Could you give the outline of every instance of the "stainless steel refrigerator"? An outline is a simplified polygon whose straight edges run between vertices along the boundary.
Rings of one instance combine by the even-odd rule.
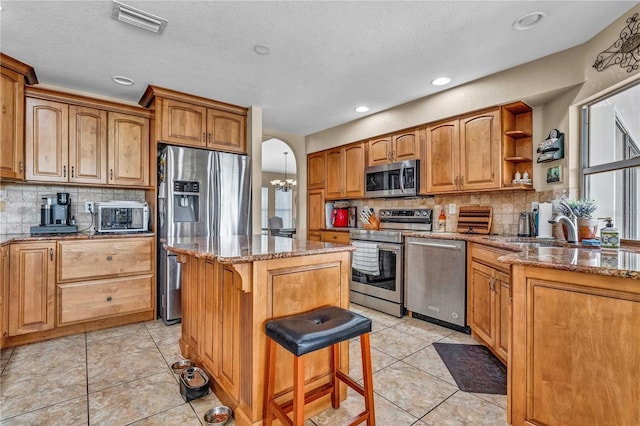
[[[160,242],[161,238],[241,235],[251,235],[251,189],[250,158],[242,155],[197,149],[171,146],[166,146],[159,151],[158,160],[158,233],[158,313],[168,325],[181,320],[180,275],[180,266],[175,255],[166,251]]]

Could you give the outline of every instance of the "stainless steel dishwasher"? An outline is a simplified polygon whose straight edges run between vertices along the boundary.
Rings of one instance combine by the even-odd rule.
[[[406,237],[405,242],[405,272],[404,276],[405,290],[405,307],[416,317],[467,333],[471,330],[466,325],[466,245],[465,241],[459,241],[413,237]]]

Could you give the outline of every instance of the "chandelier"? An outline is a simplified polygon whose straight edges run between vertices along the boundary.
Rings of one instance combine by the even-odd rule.
[[[291,190],[296,188],[297,183],[295,179],[287,179],[287,158],[288,152],[284,152],[285,158],[285,164],[284,179],[282,180],[277,179],[270,181],[271,184],[274,188],[274,190],[279,191],[287,192]]]

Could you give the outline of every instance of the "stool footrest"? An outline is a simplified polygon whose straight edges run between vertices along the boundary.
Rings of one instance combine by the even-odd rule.
[[[304,397],[305,405],[318,399],[326,395],[331,393],[333,387],[331,383],[326,384],[305,393]],[[286,414],[290,413],[293,409],[293,399],[287,402],[280,405],[276,404],[273,406],[280,408],[282,412]]]
[[[340,370],[339,370],[335,372],[338,379],[339,379],[349,386],[361,395],[363,396],[365,395],[365,391],[363,386],[362,386],[356,382],[349,376]]]

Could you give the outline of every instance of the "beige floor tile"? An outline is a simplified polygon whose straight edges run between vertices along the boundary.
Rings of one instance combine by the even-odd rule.
[[[171,366],[175,362],[184,359],[180,351],[180,347],[176,339],[167,339],[156,342],[156,344],[160,352],[168,366]]]
[[[415,417],[420,418],[457,391],[457,387],[436,378],[401,361],[374,373],[373,379],[375,392]]]
[[[374,310],[370,310],[362,315],[366,316],[372,320],[372,332],[377,332],[393,326],[403,322],[407,319],[407,317],[399,318],[394,317]]]
[[[311,416],[311,420],[318,426],[330,426],[346,424],[346,421],[359,414],[364,410],[364,399],[354,391],[349,388],[347,399],[341,403],[340,408],[336,410],[329,408],[315,416]],[[376,424],[380,425],[407,426],[415,424],[418,419],[378,395],[374,395],[374,405]]]
[[[193,426],[200,426],[201,423],[191,406],[187,403],[183,403],[183,404],[168,410],[159,413],[134,423],[135,426],[163,426],[170,425]]]
[[[401,359],[414,353],[428,346],[430,342],[400,332],[393,327],[392,327],[371,334],[371,346],[397,359]]]
[[[144,325],[156,343],[170,339],[172,339],[177,342],[181,336],[182,325],[179,323],[168,326],[163,322],[160,318],[159,320],[146,322]]]
[[[87,347],[87,358],[90,365],[93,361],[108,357],[115,357],[139,352],[157,348],[155,343],[149,334],[145,330],[146,335],[138,336],[134,338],[119,336],[102,339],[94,341],[88,342]]]
[[[125,338],[133,338],[141,336],[148,336],[148,331],[142,323],[137,323],[98,330],[86,333],[87,337],[87,342],[94,342],[99,340],[117,337]]]
[[[210,391],[208,395],[192,401],[190,401],[190,405],[192,406],[201,422],[204,424],[204,416],[207,411],[212,408],[219,406],[224,405],[213,392]],[[233,419],[226,425],[231,426],[235,425],[235,421]]]
[[[126,383],[89,394],[89,420],[91,425],[127,424],[137,421],[178,406],[184,403],[179,391],[179,387],[169,371],[164,372]]]
[[[32,425],[62,426],[83,425],[88,425],[87,410],[87,399],[85,395],[81,397],[46,407],[18,416],[0,422],[0,425],[5,426]]]
[[[506,410],[507,408],[507,395],[495,394],[473,393],[473,395],[478,397],[484,400],[492,403]]]
[[[349,374],[353,379],[357,381],[361,380],[363,376],[362,372],[362,368],[360,342],[360,338],[356,339],[352,339],[349,343]],[[371,348],[372,371],[375,372],[393,363],[398,361],[398,360],[374,348]]]
[[[2,372],[9,361],[14,351],[14,347],[7,347],[9,348],[4,348],[0,349],[0,373]]]
[[[113,386],[139,379],[165,371],[169,371],[167,364],[157,348],[154,346],[153,348],[145,349],[116,356],[97,358],[93,357],[88,360],[88,383],[89,393]]]
[[[429,346],[414,354],[403,359],[404,362],[447,382],[457,386],[456,383],[445,364],[433,346],[429,344]]]
[[[2,374],[2,378],[5,379],[15,376],[25,377],[31,375],[45,375],[54,373],[61,370],[67,370],[72,367],[82,366],[86,366],[86,352],[82,346],[77,345],[72,347],[67,351],[29,352],[29,355],[20,355],[12,356],[5,368]]]
[[[39,342],[16,347],[13,353],[12,358],[30,357],[37,354],[54,351],[58,352],[69,351],[82,351],[86,348],[85,333],[74,335]]]
[[[450,335],[457,332],[453,330],[434,324],[418,319],[411,318],[406,321],[393,327],[397,330],[409,335],[431,342],[437,341]]]
[[[459,391],[421,419],[431,426],[465,425],[482,426],[506,426],[506,410],[468,393]]]
[[[86,395],[86,369],[84,365],[76,365],[47,374],[15,374],[8,376],[2,376],[0,395],[0,419],[8,418],[27,413],[34,410]]]
[[[482,344],[470,335],[465,334],[463,333],[455,332],[450,335],[438,341],[440,343],[475,344]]]

